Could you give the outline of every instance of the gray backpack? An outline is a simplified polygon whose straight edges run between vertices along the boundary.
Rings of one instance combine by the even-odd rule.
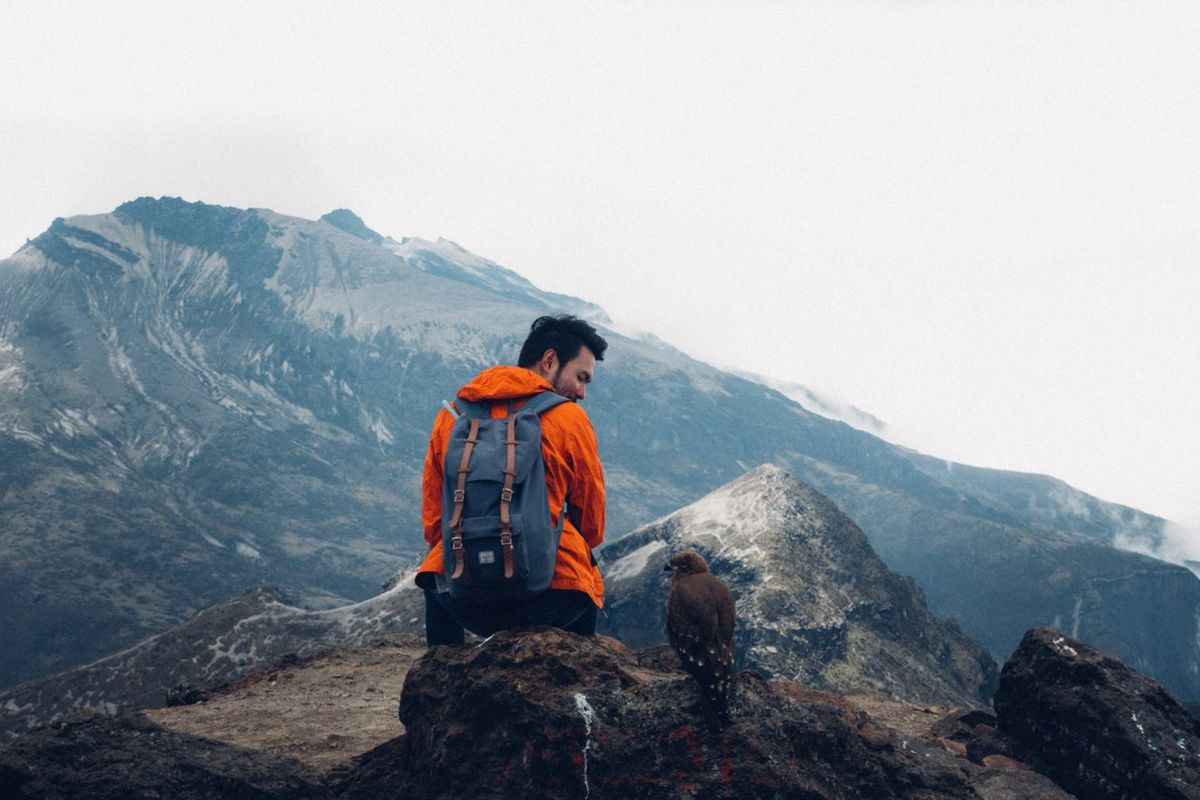
[[[506,418],[492,419],[489,404],[454,400],[459,413],[451,431],[443,465],[442,538],[445,570],[451,597],[468,602],[487,602],[529,596],[547,589],[553,575],[566,507],[554,526],[550,513],[541,444],[542,436],[540,415],[568,399],[548,390],[532,397],[515,413],[510,401]]]

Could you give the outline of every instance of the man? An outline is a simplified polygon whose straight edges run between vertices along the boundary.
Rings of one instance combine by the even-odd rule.
[[[482,372],[458,391],[457,399],[473,403],[491,403],[491,417],[506,417],[510,401],[516,410],[533,395],[551,390],[571,401],[554,406],[541,414],[542,452],[551,515],[555,524],[567,505],[553,576],[549,589],[518,604],[471,605],[447,594],[442,542],[443,464],[454,417],[447,409],[435,418],[424,466],[422,518],[425,537],[431,548],[415,580],[425,591],[427,644],[463,644],[465,628],[481,635],[526,624],[548,624],[585,635],[594,635],[598,612],[603,603],[603,582],[591,551],[603,541],[605,500],[604,481],[594,430],[586,413],[577,403],[583,399],[595,373],[596,362],[603,360],[607,343],[589,323],[569,315],[540,317],[533,323],[515,366],[496,366]]]

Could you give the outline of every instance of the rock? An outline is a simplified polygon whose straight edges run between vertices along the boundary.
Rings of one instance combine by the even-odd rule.
[[[999,754],[993,754],[983,757],[982,762],[983,766],[993,769],[1016,771],[1025,771],[1030,769],[1029,765],[1011,757]]]
[[[331,790],[346,800],[386,797],[422,798],[585,797],[590,799],[795,797],[946,798],[976,797],[965,771],[972,766],[926,743],[880,726],[840,697],[742,671],[737,677],[732,724],[719,731],[705,725],[698,690],[689,676],[653,650],[641,658],[598,638],[587,639],[550,627],[499,633],[477,645],[433,648],[410,669],[398,712],[407,732],[364,755],[355,766],[338,775]]]
[[[961,742],[946,738],[938,738],[937,741],[940,746],[948,752],[958,757],[967,758],[967,750],[966,745]]]
[[[1005,769],[987,769],[973,778],[973,784],[982,800],[1074,800],[1075,796],[1064,791],[1045,776],[1031,771],[1017,771]]]
[[[1016,757],[1033,764],[1067,790],[1086,798],[1138,798],[1145,800],[1200,798],[1200,724],[1157,682],[1127,667],[1118,660],[1051,628],[1030,629],[1002,672],[995,703],[1000,733],[1013,743]]]
[[[110,716],[94,714],[23,735],[0,749],[0,798],[123,800],[133,797],[167,797],[173,800],[303,800],[325,796],[319,780],[297,762],[174,732],[137,715]]]
[[[181,684],[167,691],[165,701],[166,707],[175,707],[207,702],[211,696],[209,692],[197,686]]]
[[[995,716],[986,711],[978,709],[956,709],[937,720],[932,726],[930,730],[931,735],[961,743],[964,743],[987,732],[984,728],[996,729],[996,720]]]
[[[996,730],[987,731],[974,734],[965,743],[968,758],[974,763],[982,765],[987,764],[987,759],[997,756],[1019,760],[1018,753],[1025,754],[1008,737]]]

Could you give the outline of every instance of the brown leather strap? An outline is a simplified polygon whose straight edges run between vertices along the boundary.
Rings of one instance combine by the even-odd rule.
[[[465,559],[462,540],[463,529],[462,520],[465,502],[465,492],[470,459],[474,447],[478,439],[479,419],[471,418],[468,434],[459,466],[456,487],[454,494],[454,508],[450,522],[450,526],[453,534],[451,542],[455,557],[455,568],[452,574],[452,579],[459,579],[465,571]]]
[[[513,496],[513,486],[515,474],[516,447],[517,443],[515,431],[516,416],[509,414],[506,429],[506,464],[503,472],[505,476],[500,503],[500,538],[504,560],[505,578],[509,579],[515,576],[515,560],[511,532],[511,520],[510,507]]]

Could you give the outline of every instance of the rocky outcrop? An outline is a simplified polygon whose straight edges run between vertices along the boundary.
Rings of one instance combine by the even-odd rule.
[[[65,798],[87,798],[91,800],[126,800],[132,797],[165,797],[174,800],[314,800],[325,796],[320,777],[307,771],[297,762],[174,732],[137,715],[116,716],[94,715],[31,733],[0,749],[0,797],[33,800],[59,800]]]
[[[1144,800],[1178,800],[1200,798],[1200,724],[1156,681],[1128,668],[1117,659],[1051,628],[1029,630],[1003,671],[995,702],[999,733],[1015,757],[1035,765],[1069,791],[1086,798],[1140,798]]]
[[[781,797],[962,798],[975,797],[964,763],[945,752],[882,727],[840,697],[744,672],[737,677],[732,724],[718,731],[705,723],[696,686],[664,647],[633,654],[616,641],[602,637],[589,640],[548,627],[524,633],[502,632],[475,646],[435,648],[410,669],[399,708],[407,733],[367,754],[335,787],[341,797],[363,799],[390,796],[416,798],[470,797],[709,798]]]
[[[983,798],[989,800],[1196,799],[1198,731],[1190,716],[1154,682],[1056,631],[1032,630],[1004,671],[995,715],[983,709],[938,710],[871,695],[826,693],[744,670],[737,677],[731,724],[718,729],[705,718],[698,689],[667,646],[634,651],[605,636],[586,639],[554,628],[500,633],[482,642],[425,651],[416,661],[381,659],[373,644],[344,649],[215,692],[207,703],[155,712],[154,721],[138,715],[86,715],[26,734],[0,747],[0,796],[33,798],[154,796],[356,800],[468,797],[595,798]],[[382,675],[407,669],[397,722],[394,702],[372,704],[388,725],[380,727],[351,697],[382,684]],[[313,687],[301,673],[332,683],[323,690],[322,723],[308,733],[293,723],[296,703],[312,710]],[[311,747],[331,749],[330,732],[356,725],[380,729],[349,751],[350,739],[338,738],[338,757],[318,757]],[[286,743],[270,732],[291,727]],[[239,696],[254,708],[230,708]]]
[[[0,796],[32,798],[165,796],[183,798],[357,798],[511,797],[582,798],[785,797],[968,798],[975,780],[1012,781],[955,757],[935,744],[876,722],[845,698],[744,672],[739,676],[733,723],[718,732],[705,723],[694,681],[679,668],[676,656],[665,647],[632,653],[611,638],[586,639],[554,629],[501,633],[481,643],[429,651],[410,670],[399,706],[406,733],[320,775],[307,763],[245,748],[263,743],[262,731],[234,735],[246,722],[211,716],[224,697],[158,715],[173,725],[165,728],[139,715],[88,715],[25,734],[0,749]],[[350,649],[336,671],[342,680],[347,666],[362,659]],[[339,711],[331,708],[325,726],[338,727]],[[189,709],[196,711],[190,725],[176,717]],[[291,684],[299,679],[281,674],[278,680]],[[285,723],[264,721],[264,729]]]
[[[670,577],[662,569],[672,554],[685,550],[700,550],[713,572],[731,587],[737,603],[736,653],[739,665],[826,691],[862,691],[928,704],[979,706],[987,702],[996,686],[997,666],[982,646],[962,633],[954,622],[932,616],[916,583],[891,571],[875,553],[863,532],[829,500],[773,465],[763,465],[690,505],[611,544],[601,554],[608,595],[603,630],[636,647],[652,646],[666,641],[663,609]]]

